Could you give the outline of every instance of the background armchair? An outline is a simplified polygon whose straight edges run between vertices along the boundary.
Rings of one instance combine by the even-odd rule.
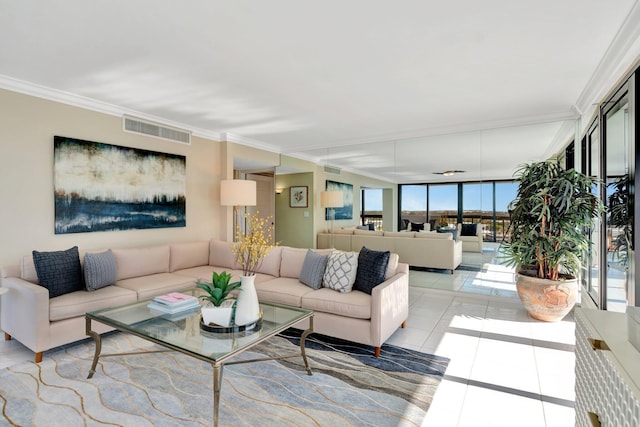
[[[457,223],[458,235],[458,240],[462,241],[462,248],[463,252],[477,252],[481,253],[483,249],[483,224],[469,224]]]

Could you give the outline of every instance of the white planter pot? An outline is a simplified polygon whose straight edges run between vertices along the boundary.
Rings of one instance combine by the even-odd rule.
[[[201,312],[205,325],[214,324],[226,327],[230,326],[230,322],[233,308],[231,307],[201,307]]]
[[[255,275],[250,276],[241,276],[241,285],[240,292],[238,293],[235,317],[235,324],[241,326],[249,324],[259,319],[260,315],[260,310],[259,303],[254,283],[255,279]]]

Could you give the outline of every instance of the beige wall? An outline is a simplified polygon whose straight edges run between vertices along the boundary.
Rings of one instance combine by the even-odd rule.
[[[219,194],[221,143],[193,137],[191,146],[123,132],[120,118],[0,89],[0,183],[0,265],[17,264],[20,258],[34,250],[58,250],[77,245],[82,249],[136,246],[176,241],[216,238],[221,234]],[[53,138],[57,135],[187,156],[187,214],[186,227],[172,228],[54,235],[53,165]]]
[[[308,173],[277,176],[277,187],[287,187],[276,199],[276,237],[281,244],[302,247],[315,247],[317,232],[329,227],[329,222],[324,220],[324,210],[320,208],[319,196],[327,179],[354,184],[354,209],[352,221],[335,221],[335,226],[355,226],[359,220],[360,187],[393,189],[392,197],[385,196],[385,229],[388,223],[388,210],[387,201],[397,201],[395,186],[390,183],[345,172],[338,176],[324,173],[323,166],[275,153],[228,142],[220,142],[193,137],[191,146],[123,132],[121,118],[5,90],[0,90],[0,197],[0,266],[17,264],[22,256],[34,250],[60,250],[76,245],[83,249],[135,246],[213,238],[233,240],[233,208],[220,206],[219,193],[219,180],[233,178],[233,158],[251,159],[264,163],[300,168]],[[182,155],[187,157],[187,226],[178,228],[135,230],[54,235],[53,161],[53,139],[55,135]],[[288,188],[292,185],[309,185],[309,209],[288,207]]]
[[[281,194],[276,194],[276,239],[281,245],[305,248],[311,248],[315,247],[315,239],[313,223],[314,216],[313,193],[314,195],[313,173],[308,172],[306,173],[301,173],[282,175],[276,175],[276,188],[282,190]],[[289,206],[290,186],[308,186],[309,203],[307,208],[292,208]]]

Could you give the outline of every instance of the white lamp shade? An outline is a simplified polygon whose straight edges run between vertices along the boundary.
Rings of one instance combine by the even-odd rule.
[[[326,208],[339,208],[344,207],[343,197],[343,193],[339,191],[324,191],[320,193],[321,197],[321,207]]]
[[[222,180],[220,188],[220,201],[222,206],[255,206],[257,203],[257,197],[256,182],[249,180]]]

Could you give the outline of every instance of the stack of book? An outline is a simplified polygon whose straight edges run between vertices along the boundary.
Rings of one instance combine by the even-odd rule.
[[[173,314],[200,307],[200,303],[196,297],[175,292],[155,297],[148,305],[148,308],[165,313]]]

